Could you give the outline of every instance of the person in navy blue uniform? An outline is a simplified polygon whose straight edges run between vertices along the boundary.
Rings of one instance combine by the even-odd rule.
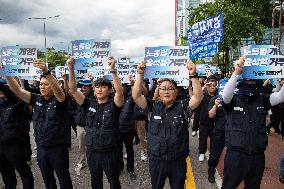
[[[70,124],[68,124],[68,113],[66,110],[68,107],[65,94],[59,85],[58,82],[47,67],[45,61],[38,59],[32,64],[36,67],[42,70],[43,74],[40,79],[40,94],[31,93],[21,88],[15,79],[11,76],[7,76],[8,85],[15,94],[25,102],[30,104],[33,108],[33,113],[32,117],[37,148],[37,160],[46,188],[49,189],[57,188],[56,184],[56,180],[54,176],[54,170],[58,178],[60,188],[73,188],[69,170],[69,158],[68,145],[70,142],[71,133],[70,128],[71,130]]]
[[[23,189],[32,189],[34,186],[34,181],[32,172],[30,166],[27,164],[26,157],[25,145],[24,145],[27,133],[25,131],[25,122],[27,114],[29,108],[27,104],[15,96],[15,94],[6,86],[0,81],[0,172],[2,176],[4,184],[6,189],[12,189],[16,188],[17,182],[15,171],[15,168],[20,175],[23,185]]]
[[[209,103],[208,112],[209,118],[213,119],[213,124],[214,124],[213,128],[212,137],[212,145],[210,148],[210,153],[208,163],[208,181],[211,183],[215,183],[215,176],[216,168],[218,164],[221,154],[225,146],[225,132],[226,116],[223,104],[222,103],[222,99],[218,96],[216,96],[211,99]]]
[[[94,91],[95,98],[87,98],[81,91],[77,90],[77,87],[75,79],[74,66],[74,59],[70,58],[66,61],[69,68],[70,76],[69,85],[71,94],[78,104],[84,108],[86,112],[86,123],[85,127],[86,135],[86,148],[87,146],[86,154],[88,166],[91,174],[91,184],[93,189],[103,189],[103,173],[104,171],[110,184],[110,189],[120,189],[121,187],[119,179],[119,117],[124,100],[123,88],[115,70],[115,60],[113,57],[109,57],[108,62],[109,68],[112,75],[115,92],[114,97],[110,96],[112,93],[112,85],[109,80],[102,78],[97,79],[94,83],[95,86]]]
[[[187,62],[187,67],[189,71],[189,77],[191,80],[193,88],[193,95],[190,100],[187,99],[179,101],[176,100],[178,93],[177,85],[175,81],[168,79],[163,79],[159,87],[159,100],[155,102],[151,99],[147,99],[142,94],[141,89],[144,73],[145,63],[143,62],[137,66],[137,78],[132,91],[132,96],[135,103],[142,109],[148,109],[150,113],[149,118],[149,127],[147,137],[148,144],[149,166],[152,188],[155,189],[162,189],[164,186],[166,178],[168,177],[172,189],[179,189],[184,188],[186,173],[186,159],[189,155],[189,142],[188,119],[191,115],[192,111],[198,107],[203,98],[201,86],[197,78],[196,67],[192,62]]]
[[[123,153],[123,145],[125,146],[126,152],[126,158],[127,162],[126,167],[128,173],[131,180],[135,180],[136,179],[136,175],[134,171],[134,158],[133,141],[135,132],[135,117],[134,110],[135,104],[131,95],[131,85],[124,84],[123,86],[124,92],[124,104],[121,111],[119,119],[120,144],[120,160],[121,172],[124,168]]]
[[[265,155],[264,153],[268,144],[268,137],[266,131],[266,115],[271,107],[284,102],[284,89],[283,85],[279,92],[275,92],[269,95],[261,93],[262,81],[247,79],[236,84],[242,73],[245,60],[245,57],[240,57],[238,61],[236,61],[235,69],[231,77],[225,86],[222,97],[227,115],[227,123],[225,129],[225,138],[227,149],[224,164],[224,177],[222,187],[222,189],[232,189],[237,188],[240,183],[244,181],[245,188],[252,189],[259,189],[261,182],[265,166]],[[238,90],[234,93],[236,86]]]

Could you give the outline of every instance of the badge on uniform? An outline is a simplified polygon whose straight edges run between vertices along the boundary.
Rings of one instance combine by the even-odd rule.
[[[93,108],[91,107],[90,106],[89,111],[95,112],[97,111]]]
[[[157,119],[161,120],[161,117],[159,116],[154,116],[154,119],[158,120]]]
[[[238,107],[234,107],[234,110],[237,111],[241,111],[242,113],[243,109],[244,108]]]

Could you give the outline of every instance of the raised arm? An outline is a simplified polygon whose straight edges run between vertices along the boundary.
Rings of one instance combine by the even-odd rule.
[[[71,95],[69,90],[69,86],[67,76],[66,74],[62,74],[63,82],[64,89],[65,93],[69,93],[67,94]]]
[[[108,63],[110,71],[112,75],[114,88],[115,90],[114,103],[115,101],[116,106],[120,107],[122,106],[124,102],[124,98],[123,89],[121,82],[116,72],[115,67],[116,60],[112,57],[109,57],[108,59]]]
[[[48,81],[49,85],[50,85],[53,92],[56,98],[59,102],[61,102],[65,101],[65,95],[63,91],[59,85],[57,80],[56,79],[51,73],[46,64],[43,60],[39,59],[37,59],[33,64],[34,66],[42,70],[43,74]]]
[[[209,113],[209,118],[215,118],[218,106],[219,106],[221,102],[222,101],[218,98],[214,100],[214,104],[212,108],[209,110],[208,115]]]
[[[14,93],[17,97],[21,98],[24,102],[29,103],[30,103],[31,95],[32,94],[28,91],[21,88],[19,84],[15,79],[14,77],[10,76],[6,76],[7,82],[9,87]]]
[[[201,85],[196,75],[196,66],[192,61],[188,61],[187,64],[187,68],[189,71],[189,73],[192,84],[193,91],[192,92],[192,97],[190,99],[189,104],[189,108],[192,110],[196,109],[199,105],[201,102],[203,98],[203,95]]]
[[[147,105],[147,102],[145,96],[143,95],[142,94],[141,88],[143,80],[145,67],[145,63],[143,62],[142,62],[138,65],[137,70],[137,76],[136,80],[132,89],[132,96],[134,101],[140,108],[145,109]]]
[[[157,81],[157,86],[156,86],[152,100],[157,101],[158,101],[159,97],[159,88],[162,80],[160,77]]]
[[[94,78],[92,73],[88,73],[88,77],[91,82],[92,88],[93,91],[95,87]]]
[[[189,81],[188,94],[189,100],[191,98],[193,94],[193,90],[191,81]]]
[[[69,90],[72,97],[73,95],[73,97],[77,103],[77,104],[82,105],[84,103],[85,97],[82,92],[77,89],[77,84],[75,80],[74,62],[74,59],[70,57],[66,62],[69,69]]]
[[[284,102],[284,79],[282,79],[280,84],[282,85],[282,86],[279,92],[275,92],[270,95],[270,103],[273,107],[274,106],[283,102]]]
[[[237,81],[242,73],[242,70],[244,65],[245,59],[244,57],[240,57],[238,61],[236,61],[235,68],[235,69],[231,77],[225,85],[222,96],[222,98],[225,104],[229,104],[231,101],[232,100],[234,91],[236,87]]]

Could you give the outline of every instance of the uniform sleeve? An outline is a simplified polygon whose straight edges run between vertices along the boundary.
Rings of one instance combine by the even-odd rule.
[[[148,98],[146,98],[147,106],[146,108],[148,108],[149,112],[152,112],[152,109],[154,101],[152,99]]]
[[[86,111],[88,109],[90,105],[90,101],[93,99],[94,101],[94,98],[90,97],[85,97],[83,104],[80,106],[83,107]]]
[[[265,94],[264,97],[264,105],[266,110],[269,111],[270,110],[272,105],[271,106],[270,99],[270,95],[269,94]]]
[[[231,103],[226,104],[226,102],[225,104],[223,100],[222,103],[223,107],[224,105],[224,109],[226,112],[230,112],[232,110],[233,106],[233,102],[234,96],[231,101],[229,102]]]
[[[222,96],[222,98],[225,104],[229,104],[231,101],[232,100],[234,91],[237,85],[237,80],[239,79],[240,75],[231,74],[233,75],[231,77],[225,85]]]
[[[113,104],[115,114],[119,115],[123,107],[123,106],[118,107],[113,101],[114,106]]]
[[[64,98],[66,99],[62,102],[59,102],[56,98],[56,106],[59,108],[57,109],[65,110],[67,113],[68,109],[67,111],[68,105],[68,98]]]
[[[30,105],[33,106],[35,105],[37,98],[39,98],[39,95],[34,93],[31,93]]]

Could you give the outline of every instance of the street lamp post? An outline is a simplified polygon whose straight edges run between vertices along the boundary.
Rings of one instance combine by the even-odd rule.
[[[61,16],[59,15],[54,15],[56,16],[44,17],[31,17],[27,19],[33,20],[31,19],[38,20],[43,20],[43,25],[44,23],[43,27],[44,37],[44,47],[46,52],[45,55],[46,60],[45,60],[47,64],[47,53],[46,38],[46,26],[45,21],[48,19],[57,18]]]

